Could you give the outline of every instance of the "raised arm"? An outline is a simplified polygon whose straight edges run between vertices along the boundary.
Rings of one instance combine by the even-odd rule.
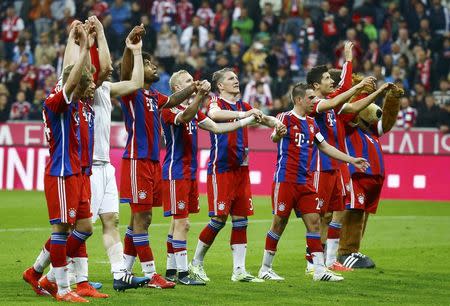
[[[324,112],[328,110],[333,109],[346,102],[355,94],[359,91],[365,86],[374,83],[376,79],[372,77],[366,77],[358,84],[354,86],[348,90],[333,98],[320,101],[317,106],[316,109],[317,112]]]
[[[358,113],[376,100],[379,95],[393,86],[395,84],[389,83],[384,83],[383,85],[371,94],[366,97],[351,103],[346,103],[342,108],[340,112],[340,113],[344,114],[353,113]]]
[[[124,52],[122,57],[121,70],[120,68],[121,77],[121,81],[127,80],[131,79],[134,61],[133,62],[134,58],[132,52],[128,47],[125,47]],[[142,24],[139,26],[135,26],[129,34],[128,33],[127,39],[128,39],[132,42],[136,42],[142,39],[140,38],[145,34],[145,30]]]
[[[188,87],[184,89],[174,93],[170,96],[169,97],[167,103],[162,107],[165,108],[171,108],[180,104],[187,99],[192,96],[193,93],[197,91],[197,87],[199,83],[200,82],[194,82],[194,84],[193,84]]]
[[[330,94],[329,98],[332,98],[348,90],[352,87],[352,72],[353,48],[354,44],[350,41],[346,41],[344,48],[345,62],[342,68],[340,77],[340,81],[337,85],[337,87],[334,92]]]
[[[78,20],[74,20],[70,26],[70,30],[64,53],[63,64],[63,69],[70,65],[71,65],[75,64],[80,54],[80,46],[76,44],[75,34],[76,30],[75,30],[77,26],[83,24]]]
[[[198,112],[203,101],[208,95],[211,88],[211,84],[207,81],[203,81],[200,86],[198,91],[191,104],[182,112],[175,118],[175,124],[184,123],[190,122],[195,116]]]
[[[359,169],[365,172],[370,165],[364,158],[356,158],[348,155],[340,151],[334,147],[330,145],[324,140],[322,142],[318,143],[316,143],[320,151],[333,158],[353,165]]]
[[[95,28],[97,40],[98,52],[99,62],[99,66],[97,86],[101,85],[109,76],[112,69],[112,63],[108,45],[104,31],[103,26],[96,16],[92,16],[88,18],[89,21]]]
[[[132,52],[133,56],[134,63],[131,80],[122,81],[114,83],[111,83],[111,90],[110,95],[113,97],[120,96],[124,96],[130,94],[143,87],[144,79],[144,67],[142,57],[142,40],[134,44],[133,45],[128,37],[126,41],[127,48]]]
[[[66,82],[65,81],[64,87],[65,95],[70,97],[74,91],[76,87],[80,81],[84,67],[85,67],[90,47],[89,42],[90,39],[86,31],[82,25],[77,25],[75,30],[80,43],[80,54],[71,71]]]

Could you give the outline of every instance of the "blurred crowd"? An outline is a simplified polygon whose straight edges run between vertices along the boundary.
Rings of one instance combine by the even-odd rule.
[[[327,1],[299,0],[144,0],[135,1],[113,0],[32,0],[26,1],[2,0],[0,6],[0,20],[2,24],[2,37],[0,43],[0,122],[8,120],[40,120],[42,102],[55,84],[61,69],[68,26],[76,19],[84,21],[89,15],[96,15],[103,23],[115,69],[112,79],[117,80],[125,37],[134,25],[143,23],[146,30],[143,49],[153,54],[159,65],[161,79],[154,87],[166,94],[171,94],[168,81],[172,72],[182,69],[189,71],[196,79],[209,79],[215,70],[230,66],[238,73],[244,99],[267,114],[273,115],[289,109],[289,88],[295,82],[304,80],[307,72],[311,67],[321,64],[339,68],[343,63],[343,43],[350,39],[354,44],[354,71],[364,75],[374,75],[380,83],[389,81],[403,87],[406,92],[396,126],[407,129],[414,126],[439,128],[448,133],[450,124],[450,89],[449,85],[450,39],[450,15],[447,0],[331,0]],[[118,100],[114,98],[113,120],[122,120]]]

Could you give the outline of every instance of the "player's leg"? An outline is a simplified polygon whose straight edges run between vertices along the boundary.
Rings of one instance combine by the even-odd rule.
[[[177,266],[174,253],[173,244],[174,219],[171,216],[171,221],[167,238],[166,246],[167,250],[166,271],[166,272],[165,276],[167,280],[172,281],[176,281],[177,271]]]
[[[48,293],[43,290],[39,287],[38,282],[42,275],[44,271],[50,264],[50,252],[51,236],[45,243],[36,259],[34,264],[23,272],[23,278],[26,282],[30,284],[33,290],[36,294],[41,295],[47,295]]]
[[[133,230],[134,218],[133,213],[131,213],[130,218],[130,220],[125,233],[124,240],[124,261],[127,271],[131,273],[137,256],[137,252],[133,242]]]

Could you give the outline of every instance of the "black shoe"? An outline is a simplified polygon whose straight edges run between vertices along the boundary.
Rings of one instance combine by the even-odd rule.
[[[113,286],[114,290],[119,291],[124,291],[128,289],[135,289],[141,287],[142,287],[148,283],[149,283],[150,279],[147,277],[138,277],[132,275],[132,274],[126,273],[122,278],[118,280],[114,279]]]
[[[199,280],[189,277],[189,275],[179,278],[178,279],[178,283],[183,285],[196,286],[204,286],[207,284],[203,281]]]
[[[167,271],[166,269],[165,278],[166,280],[172,282],[177,282],[177,270],[175,269],[168,269]]]
[[[338,256],[338,260],[340,263],[346,267],[355,269],[374,268],[375,268],[375,264],[371,258],[358,252],[359,253],[352,253],[348,255],[342,255]]]

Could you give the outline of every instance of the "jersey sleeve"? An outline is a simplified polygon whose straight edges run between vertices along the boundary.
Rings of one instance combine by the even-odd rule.
[[[311,113],[307,115],[311,117],[316,117],[321,113],[318,108],[319,104],[327,102],[326,101],[326,99],[317,99],[314,103],[313,109]]]
[[[243,102],[243,109],[244,107],[243,111],[248,111],[253,109],[253,108],[249,103],[245,102]]]
[[[335,91],[331,93],[328,97],[331,98],[335,97],[344,92],[348,90],[352,87],[352,62],[350,61],[346,61],[348,62],[345,62],[342,68],[341,76],[341,80],[337,85],[337,87]]]
[[[161,117],[164,123],[168,124],[169,125],[177,125],[176,121],[176,117],[182,113],[183,112],[175,107],[172,108],[166,108],[162,109],[161,113]]]
[[[320,132],[320,130],[318,126],[314,120],[314,136],[315,134],[314,138],[317,143],[321,143],[325,140],[323,136]]]
[[[218,97],[215,95],[209,99],[209,100],[206,106],[206,115],[207,115],[212,111],[216,111],[221,110],[220,106],[218,104]]]
[[[165,95],[160,93],[159,91],[157,94],[157,100],[158,98],[157,104],[158,102],[158,108],[160,109],[164,107],[168,102],[169,101],[169,97]]]
[[[61,87],[63,88],[56,88],[56,90],[47,97],[44,103],[45,106],[50,110],[55,113],[61,113],[67,110],[68,106],[71,102],[73,94],[69,97],[68,98],[65,92],[65,86]]]
[[[196,113],[196,118],[198,122],[199,123],[200,123],[207,119],[208,118],[202,111],[198,111],[197,115]]]

